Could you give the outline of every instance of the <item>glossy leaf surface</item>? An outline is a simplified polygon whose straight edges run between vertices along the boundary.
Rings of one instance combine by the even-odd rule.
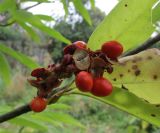
[[[104,42],[112,40],[116,40],[123,44],[125,50],[127,50],[133,48],[138,45],[139,45],[149,38],[154,30],[154,28],[151,22],[151,11],[152,7],[155,3],[158,0],[139,0],[141,1],[133,0],[121,0],[120,2],[101,23],[96,29],[93,33],[89,39],[89,47],[90,47],[94,50],[98,49]]]

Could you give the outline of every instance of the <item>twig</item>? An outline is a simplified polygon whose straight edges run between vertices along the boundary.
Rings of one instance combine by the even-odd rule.
[[[150,47],[159,41],[160,41],[160,34],[158,34],[154,37],[149,39],[141,45],[138,47],[128,52],[121,56],[124,56],[122,57],[126,56],[133,55],[138,53]]]
[[[8,23],[2,24],[0,24],[1,27],[4,27],[9,26],[15,23],[16,21],[15,20],[13,21]],[[27,10],[32,8],[36,6],[42,4],[40,3],[36,3],[36,4],[25,8],[22,10]]]
[[[15,23],[17,21],[13,21],[8,23],[2,24],[0,24],[1,27],[6,27],[11,25]]]
[[[33,5],[28,7],[24,8],[24,10],[27,10],[32,8],[41,4],[42,3],[37,3]]]
[[[31,110],[28,104],[25,105],[20,107],[7,113],[0,116],[0,123],[1,123],[8,120],[16,117],[23,114],[28,112],[31,111]]]

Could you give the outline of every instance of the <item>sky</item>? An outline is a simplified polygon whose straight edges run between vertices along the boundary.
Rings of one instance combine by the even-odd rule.
[[[96,2],[96,7],[97,7],[107,14],[116,6],[117,3],[118,5],[118,1],[116,0],[95,0]]]
[[[65,13],[63,9],[63,5],[60,2],[60,0],[56,0],[52,3],[47,3],[41,4],[35,7],[30,9],[29,11],[35,14],[39,14],[50,15],[50,16],[54,14],[52,13],[56,14],[55,13],[60,17],[64,16]],[[117,0],[95,0],[95,6],[99,8],[99,9],[107,14],[115,7],[118,2]],[[34,3],[29,3],[24,6],[29,6]]]

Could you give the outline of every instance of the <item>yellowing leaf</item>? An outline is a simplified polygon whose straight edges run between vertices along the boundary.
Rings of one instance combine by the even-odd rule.
[[[110,77],[110,78],[115,86],[118,86],[128,90],[137,96],[152,104],[160,104],[160,70],[159,72],[160,66],[160,50],[153,48],[155,49],[149,49],[140,53],[135,55],[122,58],[119,61],[120,63],[116,65],[114,65],[114,69],[112,74],[110,75],[105,74],[106,77]]]

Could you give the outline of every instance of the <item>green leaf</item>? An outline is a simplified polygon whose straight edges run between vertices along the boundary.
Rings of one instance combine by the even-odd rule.
[[[31,116],[30,117],[36,121],[41,121],[49,123],[54,126],[61,126],[63,125],[59,122],[55,121],[51,118],[46,115],[45,115],[41,113],[40,114],[36,114]]]
[[[35,15],[35,16],[40,18],[42,20],[49,21],[53,21],[54,20],[51,16],[38,14],[39,15]]]
[[[34,29],[30,26],[22,22],[19,22],[20,26],[27,31],[29,35],[34,41],[39,42],[40,42],[40,38],[36,32],[37,31],[33,30]]]
[[[49,107],[47,108],[52,109],[58,109],[67,110],[72,108],[69,106],[69,105],[61,103],[58,103],[54,104],[49,105]]]
[[[12,49],[6,46],[4,46],[6,45],[1,43],[0,46],[0,51],[4,53],[9,55],[17,60],[21,63],[28,67],[28,68],[33,69],[41,66],[38,65],[38,64],[29,57],[19,52],[15,51]]]
[[[93,10],[95,7],[95,0],[90,0],[91,6]]]
[[[42,122],[33,120],[30,116],[30,118],[26,118],[25,116],[21,117],[23,116],[19,117],[18,117],[14,119],[8,121],[8,122],[21,126],[27,126],[32,128],[37,129],[44,131],[47,131],[48,130],[46,124],[45,126]]]
[[[68,14],[68,5],[67,0],[61,0],[61,2],[62,2],[65,13],[65,16],[69,15]]]
[[[109,104],[117,108],[129,113],[133,115],[149,122],[152,124],[159,126],[160,126],[160,110],[160,106],[157,105],[157,106],[150,104],[137,97],[133,94],[121,88],[114,88],[112,94],[106,97],[96,97],[87,93],[77,92],[73,93],[76,94],[84,95],[90,97],[91,97],[107,104]]]
[[[37,28],[42,31],[55,38],[68,44],[72,43],[71,42],[58,32],[55,30],[51,28],[46,26],[46,25],[42,23],[40,18],[38,16],[34,15],[31,13],[27,12],[23,10],[19,10],[13,13],[14,18],[17,22],[26,23],[26,22]],[[24,19],[21,19],[22,18]]]
[[[0,52],[0,77],[1,75],[3,82],[4,80],[5,85],[8,85],[10,83],[11,79],[11,72],[10,67],[7,60],[4,55]]]
[[[0,5],[0,12],[2,12],[7,10],[9,6],[5,0],[3,0]]]
[[[76,126],[80,126],[78,127],[84,128],[84,124],[83,126],[79,121],[75,119],[71,116],[67,114],[56,112],[56,113],[48,111],[47,113],[46,111],[46,115],[52,119],[56,121],[61,122],[65,124],[70,124]]]
[[[123,84],[123,87],[130,91],[132,93],[148,102],[152,104],[160,104],[160,70],[159,72],[160,64],[160,50],[159,50],[155,48],[153,49],[149,49],[132,56],[124,57],[120,59],[119,58],[119,63],[115,65],[113,65],[113,73],[109,75],[106,73],[105,72],[105,77],[110,78],[115,86],[121,87]]]
[[[92,22],[89,14],[87,10],[84,5],[83,6],[82,0],[73,0],[74,5],[76,9],[77,11],[78,9],[78,11],[88,23],[90,25],[92,25]]]
[[[11,110],[11,107],[7,105],[1,105],[0,112],[0,114],[6,113]]]
[[[151,22],[151,9],[153,5],[157,0],[138,0],[140,1],[134,0],[121,0],[117,6],[113,9],[109,15],[105,17],[105,18],[99,26],[98,26],[89,39],[88,45],[91,49],[95,50],[99,49],[104,42],[111,40],[116,40],[123,44],[125,50],[126,50],[130,49],[140,44],[149,38],[154,30],[154,28]]]
[[[11,12],[12,11],[16,9],[17,8],[16,5],[16,0],[2,0],[2,2],[0,4],[0,12],[9,11]]]
[[[0,133],[13,133],[13,131],[8,131],[10,130],[0,128]]]
[[[159,15],[160,11],[160,0],[157,4],[156,2],[156,6],[153,8],[152,13],[152,23],[155,23],[160,20],[160,13]]]

